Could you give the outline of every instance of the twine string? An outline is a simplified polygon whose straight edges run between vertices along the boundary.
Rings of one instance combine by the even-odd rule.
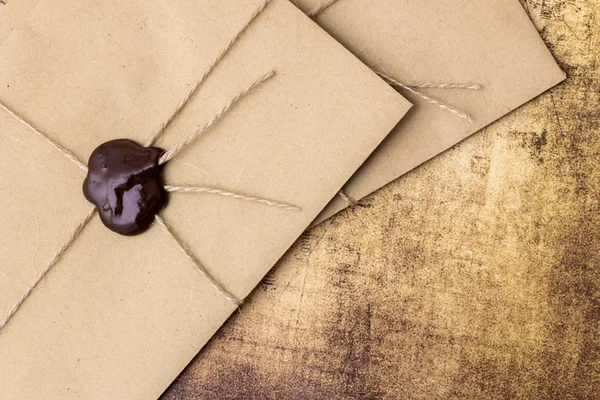
[[[357,204],[357,201],[347,194],[344,190],[340,190],[338,193],[338,196],[350,206],[353,206]]]
[[[227,112],[236,104],[260,85],[275,76],[275,71],[270,71],[234,97],[229,100],[206,124],[183,141],[164,153],[159,160],[159,164],[164,164],[172,159],[181,151],[203,134],[210,130],[216,123],[220,121]]]
[[[178,105],[174,111],[166,121],[162,125],[149,139],[146,146],[151,146],[161,137],[173,121],[180,113],[184,107],[188,104],[191,99],[211,73],[225,56],[233,47],[252,24],[255,20],[265,9],[272,0],[265,0],[258,9],[257,8],[248,21],[235,35],[221,51],[209,66],[202,76]]]
[[[437,83],[424,83],[426,84],[406,85],[414,89],[422,88],[445,89],[473,90],[478,91],[483,89],[481,85],[463,84],[459,84]]]
[[[187,245],[186,246],[182,239],[175,234],[171,226],[158,214],[157,214],[155,218],[158,224],[162,226],[166,231],[171,239],[177,243],[179,247],[186,256],[195,266],[202,276],[207,279],[216,291],[232,303],[237,307],[242,304],[242,300],[240,300],[224,288],[222,284],[214,278],[198,259],[194,255]]]
[[[1,108],[10,115],[16,120],[28,128],[60,152],[66,157],[73,162],[80,168],[85,171],[87,171],[87,167],[77,156],[53,139],[47,134],[41,130],[36,127],[31,123],[26,120],[21,116],[9,108],[4,103],[0,102],[0,108]]]
[[[218,195],[251,202],[268,205],[269,206],[279,208],[286,210],[298,212],[302,210],[301,208],[292,204],[285,203],[263,198],[255,197],[227,191],[215,188],[190,186],[165,186],[166,192],[177,193],[194,193],[198,194],[203,193]]]
[[[0,332],[6,326],[42,280],[61,259],[66,252],[75,242],[97,212],[95,206],[84,218],[57,252],[35,278],[33,282],[15,303],[5,316],[0,321]],[[148,140],[148,145],[154,143],[165,131],[170,124],[179,114],[217,65],[231,49],[242,35],[272,0],[265,0],[208,68],[202,77],[180,103],[175,111],[154,135]],[[237,103],[259,85],[275,75],[273,70],[262,77],[228,102],[204,127],[193,134],[186,140],[164,154],[160,161],[161,165],[166,163],[193,141],[213,126]],[[217,280],[212,277],[160,215],[156,214],[156,222],[165,228],[171,238],[176,241],[183,252],[191,260],[201,273],[221,295],[238,307],[242,302],[225,289]],[[264,204],[275,207],[297,211],[301,210],[295,206],[270,200],[234,193],[212,188],[166,186],[167,190],[172,192],[195,193],[209,193]],[[17,121],[24,125],[60,152],[86,172],[89,168],[73,153],[22,117],[0,101],[0,107]]]
[[[379,76],[391,85],[397,88],[403,89],[424,100],[427,102],[447,111],[454,115],[458,117],[466,120],[472,123],[472,118],[466,113],[458,109],[438,100],[424,94],[416,90],[411,87],[400,82],[395,79],[384,73],[379,71],[375,71]],[[431,83],[426,85],[432,85]]]
[[[72,245],[81,234],[90,221],[96,213],[96,209],[94,206],[72,233],[67,240],[42,270],[38,273],[33,282],[17,301],[9,311],[7,315],[0,321],[0,331],[5,327],[8,322],[14,315],[31,294],[35,288],[47,274],[59,261],[65,253]]]

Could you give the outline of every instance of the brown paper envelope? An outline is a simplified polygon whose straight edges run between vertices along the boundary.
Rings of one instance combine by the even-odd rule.
[[[562,81],[565,77],[548,50],[518,0],[405,0],[339,0],[315,19],[321,26],[368,65],[406,84],[438,83],[479,84],[483,86],[483,91],[421,89],[423,93],[437,98],[470,114],[474,123],[468,122],[403,91],[415,106],[378,149],[345,186],[344,190],[351,198],[360,199],[401,176]],[[316,221],[322,221],[346,207],[348,203],[336,196]],[[327,0],[294,0],[297,5],[308,13],[327,3]]]
[[[300,213],[210,194],[173,194],[162,216],[212,274],[234,295],[243,300],[409,109],[410,104],[288,1],[273,0],[218,66],[158,145],[169,149],[211,118],[226,102],[272,68],[277,74],[237,104],[216,126],[165,166],[166,183],[211,186],[296,204],[303,208]],[[236,308],[214,289],[158,223],[139,237],[122,237],[107,230],[96,216],[0,333],[0,399],[156,399]],[[142,0],[126,0],[116,3],[87,0],[46,0],[39,3],[26,20],[0,47],[0,100],[85,160],[97,145],[113,138],[130,138],[142,143],[161,125],[238,29],[243,26],[262,0],[187,0],[171,3]],[[0,165],[0,237],[0,319],[7,312],[92,208],[80,191],[85,172],[16,120],[0,109],[1,150]]]

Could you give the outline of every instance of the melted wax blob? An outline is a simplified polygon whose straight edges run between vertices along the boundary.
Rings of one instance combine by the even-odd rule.
[[[156,214],[166,205],[167,195],[161,182],[158,161],[163,150],[152,147],[143,147],[130,140],[120,139],[104,143],[94,150],[90,157],[88,165],[88,174],[83,184],[83,191],[86,199],[96,206],[105,226],[111,230],[122,235],[130,236],[139,234],[147,230],[154,220]]]

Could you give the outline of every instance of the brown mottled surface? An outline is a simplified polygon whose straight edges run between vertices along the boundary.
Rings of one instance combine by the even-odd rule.
[[[596,0],[528,0],[523,3],[569,77],[569,81],[381,191],[358,206],[308,232],[190,366],[163,396],[163,400],[186,399],[515,399],[600,399],[600,68],[600,3]]]

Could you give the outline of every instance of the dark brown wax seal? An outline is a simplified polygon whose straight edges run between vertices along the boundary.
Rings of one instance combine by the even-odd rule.
[[[83,184],[83,191],[86,199],[96,206],[105,226],[118,234],[130,236],[140,234],[149,228],[158,212],[163,208],[168,199],[160,178],[159,158],[163,150],[152,147],[143,147],[130,140],[120,139],[107,142],[101,145],[92,152],[88,164],[88,174]]]

